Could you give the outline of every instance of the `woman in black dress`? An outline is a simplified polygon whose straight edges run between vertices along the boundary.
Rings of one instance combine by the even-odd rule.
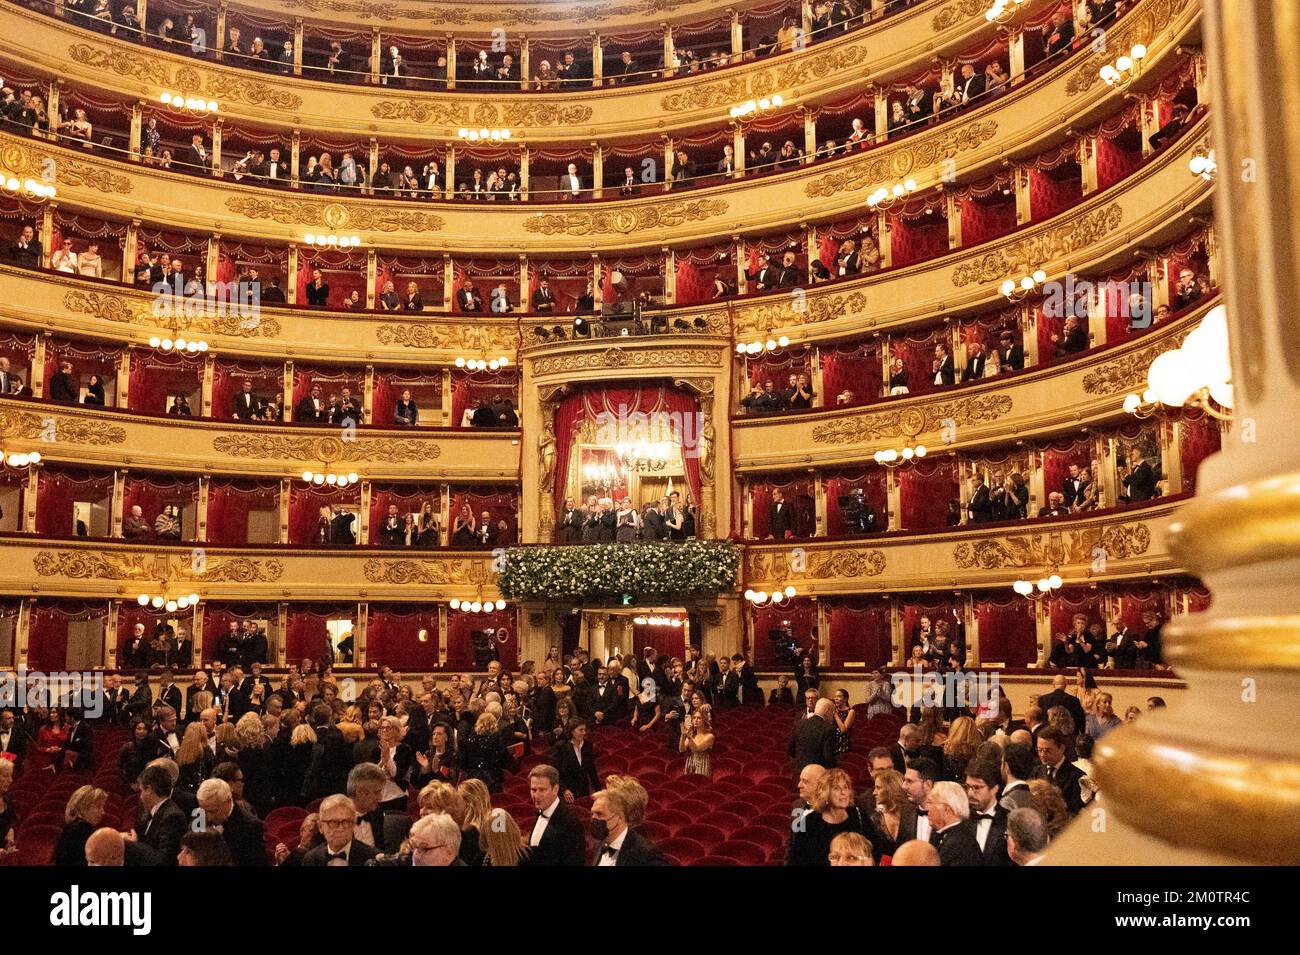
[[[452,539],[452,545],[457,546],[473,547],[478,542],[475,535],[476,523],[471,507],[468,503],[463,503],[454,521]]]
[[[462,766],[465,777],[482,781],[492,793],[501,791],[507,756],[503,740],[497,728],[497,719],[492,713],[483,712],[476,720],[473,731],[466,736],[462,748]]]
[[[846,831],[866,835],[861,813],[855,803],[851,778],[844,770],[830,769],[819,783],[810,801],[811,807],[802,817],[803,826],[793,825],[786,860],[786,866],[829,866],[830,845],[835,836]]]
[[[432,727],[428,752],[417,753],[415,758],[417,763],[415,783],[418,789],[423,789],[431,781],[440,781],[454,785],[459,776],[460,766],[452,735],[446,722],[439,722]]]
[[[92,374],[89,379],[87,386],[87,391],[82,403],[88,405],[105,406],[105,387],[103,378],[97,374]]]
[[[437,547],[440,542],[440,529],[437,516],[430,501],[425,501],[422,505],[417,521],[416,534],[416,540],[419,547]]]
[[[150,737],[149,723],[145,720],[138,718],[131,722],[131,740],[124,744],[119,753],[118,762],[119,778],[126,787],[133,787],[140,773],[155,754],[155,746]]]
[[[65,810],[65,827],[57,840],[54,856],[54,865],[59,866],[83,867],[87,865],[85,857],[85,845],[89,837],[100,825],[104,817],[108,794],[104,790],[88,785],[77,788],[70,798]]]

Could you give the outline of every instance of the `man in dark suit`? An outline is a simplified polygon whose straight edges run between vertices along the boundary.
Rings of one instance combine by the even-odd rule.
[[[59,371],[52,376],[49,383],[49,399],[60,403],[77,404],[80,398],[80,384],[74,375],[72,363],[67,361],[61,361],[59,365]]]
[[[332,708],[326,703],[317,703],[311,712],[311,721],[317,737],[304,779],[302,796],[307,801],[346,791],[348,773],[352,765],[351,748],[342,734],[334,725]]]
[[[361,423],[363,415],[362,403],[359,397],[353,396],[349,388],[345,386],[341,391],[341,395],[331,410],[331,423],[337,425],[343,425],[349,422],[355,425]]]
[[[830,768],[836,767],[836,740],[833,720],[834,704],[828,699],[817,700],[813,716],[799,722],[795,729],[788,747],[788,754],[793,760],[793,772],[797,776],[804,766],[814,763]]]
[[[955,383],[955,364],[950,351],[946,343],[941,342],[935,346],[935,357],[932,365],[933,383],[939,385],[951,385]]]
[[[255,415],[258,404],[258,399],[253,393],[251,380],[246,379],[243,383],[241,391],[234,396],[232,412],[235,419],[243,421],[251,420]]]
[[[641,189],[641,185],[635,176],[634,169],[630,166],[625,168],[624,175],[619,187],[619,195],[626,197],[636,196],[640,194]]]
[[[1060,13],[1054,18],[1051,29],[1048,34],[1045,41],[1045,50],[1047,55],[1051,56],[1069,48],[1075,36],[1073,17],[1067,13]]]
[[[965,788],[970,807],[969,822],[982,856],[982,865],[1010,866],[1006,843],[1006,824],[1009,811],[998,804],[998,796],[1001,779],[1001,767],[995,756],[993,761],[973,758],[965,769]]]
[[[770,260],[766,252],[759,255],[759,267],[757,271],[746,273],[747,279],[755,283],[756,289],[760,291],[776,288],[779,283],[779,270],[770,264]]]
[[[961,381],[965,382],[981,380],[985,375],[986,360],[982,343],[974,342],[967,347],[967,361],[962,373]]]
[[[460,312],[481,312],[483,307],[482,297],[475,288],[472,282],[467,281],[456,293],[456,303]]]
[[[1085,722],[1085,716],[1082,705],[1077,698],[1065,691],[1068,681],[1064,674],[1058,674],[1053,679],[1053,690],[1039,697],[1037,704],[1044,714],[1048,714],[1053,706],[1063,706],[1069,713],[1074,723],[1075,732],[1084,732]]]
[[[175,866],[180,847],[180,842],[188,828],[189,819],[172,798],[173,781],[170,775],[161,765],[149,765],[139,774],[139,810],[134,832],[137,840],[155,850],[161,857],[164,864]]]
[[[1066,509],[1071,508],[1082,499],[1083,492],[1085,487],[1080,475],[1080,467],[1073,463],[1068,466],[1068,474],[1063,483],[1061,492],[1064,498],[1064,505]]]
[[[1023,347],[1015,343],[1014,337],[1011,332],[1003,332],[1000,337],[999,352],[1000,368],[1003,373],[1014,370],[1021,370],[1024,366],[1024,354]]]
[[[777,287],[784,288],[793,288],[801,283],[801,271],[797,266],[797,259],[794,251],[787,251],[783,256],[782,263],[777,275]]]
[[[397,853],[410,830],[411,820],[405,811],[393,811],[381,805],[381,799],[388,777],[385,771],[375,762],[361,761],[351,768],[346,781],[347,794],[356,812],[356,825],[354,837],[357,841],[373,846],[379,852],[389,855]]]
[[[713,705],[717,707],[725,707],[737,705],[739,701],[740,681],[739,675],[731,667],[731,659],[724,655],[718,660],[709,665],[713,676],[712,697]]]
[[[650,502],[642,514],[642,537],[647,540],[655,541],[667,539],[667,528],[664,522],[664,518],[655,502]]]
[[[973,64],[967,63],[961,67],[961,78],[957,88],[963,105],[968,104],[978,99],[985,91],[985,80],[982,72],[977,72]]]
[[[934,828],[928,813],[928,801],[933,788],[940,776],[940,764],[926,755],[907,759],[907,767],[903,775],[903,784],[912,812],[900,816],[898,844],[915,839],[930,841]]]
[[[329,412],[324,400],[321,396],[321,389],[319,385],[313,385],[308,395],[299,400],[294,411],[294,420],[301,422],[312,422],[319,423],[325,421]]]
[[[606,790],[595,793],[590,814],[590,832],[597,842],[592,862],[593,866],[663,866],[668,864],[661,852],[650,840],[631,828],[632,821],[640,822],[639,811],[629,803],[622,790]]]
[[[1112,635],[1104,647],[1115,670],[1137,669],[1139,636],[1124,626],[1121,617],[1118,613],[1114,613],[1111,618]]]
[[[574,812],[561,797],[559,774],[555,767],[540,763],[529,772],[530,797],[538,815],[528,838],[531,851],[527,864],[531,866],[583,866],[586,855],[586,842],[582,824]]]
[[[180,689],[174,681],[174,673],[170,667],[166,667],[161,672],[159,682],[160,689],[157,699],[159,703],[170,707],[178,714],[182,712],[183,695]]]
[[[1033,807],[1033,798],[1027,783],[1036,767],[1037,759],[1033,749],[1029,745],[1022,743],[1009,743],[1005,749],[1001,766],[1002,789],[998,805],[1009,813],[1018,808]]]
[[[610,678],[608,669],[603,665],[597,668],[594,690],[594,711],[595,719],[598,724],[608,724],[618,721],[624,713],[627,693],[621,692],[617,683]]]
[[[600,785],[596,767],[596,758],[591,744],[587,738],[587,723],[577,721],[572,727],[569,740],[558,743],[552,755],[559,775],[561,790],[567,800],[585,797],[596,791]]]
[[[325,307],[328,303],[330,287],[323,277],[321,269],[313,269],[312,278],[306,287],[306,304],[315,307]]]
[[[1122,479],[1130,502],[1142,502],[1150,500],[1156,496],[1156,473],[1145,452],[1135,449],[1132,453],[1137,462]]]
[[[532,294],[532,311],[540,313],[550,313],[554,311],[555,305],[555,298],[548,281],[545,277],[540,283],[538,289]]]
[[[79,708],[69,708],[68,713],[68,735],[65,747],[63,768],[76,773],[88,773],[93,767],[93,758],[94,740],[91,725],[84,719],[84,715]]]
[[[794,536],[794,520],[792,508],[784,499],[783,492],[776,488],[772,493],[772,502],[769,508],[769,537],[779,540],[787,539]]]
[[[319,822],[325,841],[311,850],[303,858],[301,865],[315,867],[335,866],[358,867],[363,866],[377,857],[378,851],[373,847],[355,838],[357,811],[351,799],[339,792],[324,799],[319,808]]]
[[[23,227],[17,240],[10,246],[9,253],[10,260],[17,266],[27,268],[40,268],[43,260],[43,252],[41,243],[36,239],[33,227],[29,225]]]
[[[1067,736],[1054,726],[1047,726],[1038,733],[1037,747],[1040,763],[1032,775],[1031,779],[1045,779],[1059,790],[1071,814],[1077,814],[1083,806],[1080,782],[1084,774],[1079,768],[1066,760]]]
[[[264,839],[264,824],[251,812],[242,806],[235,805],[232,791],[228,783],[221,779],[213,778],[204,781],[199,787],[197,795],[198,804],[205,829],[220,833],[226,842],[236,866],[243,867],[268,865]]]
[[[18,721],[13,710],[6,709],[0,712],[0,753],[13,757],[15,774],[21,771],[22,765],[29,739],[24,725]]]
[[[192,171],[207,172],[210,167],[211,158],[203,142],[201,134],[194,134],[187,155],[187,161]]]
[[[935,783],[927,799],[925,807],[931,824],[930,844],[938,850],[941,866],[978,866],[983,864],[981,852],[969,820],[969,804],[966,795],[959,784],[949,781]]]

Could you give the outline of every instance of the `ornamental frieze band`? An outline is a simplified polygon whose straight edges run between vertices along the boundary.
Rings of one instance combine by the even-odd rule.
[[[126,430],[122,427],[95,420],[88,420],[51,414],[0,410],[0,436],[41,442],[102,446],[123,444],[126,439]]]
[[[1094,526],[1068,531],[989,538],[957,544],[952,552],[958,569],[996,569],[1086,564],[1093,564],[1099,560],[1128,559],[1146,554],[1151,544],[1151,535],[1146,523],[1133,523],[1120,525]]]
[[[1137,350],[1107,363],[1085,374],[1082,381],[1083,390],[1086,394],[1104,396],[1135,390],[1142,391],[1146,386],[1148,369],[1156,357],[1165,352],[1180,347],[1190,330],[1183,330],[1161,341]]]
[[[1094,209],[1070,220],[959,265],[953,270],[952,283],[958,289],[973,284],[1000,281],[1017,268],[1029,265],[1036,267],[1068,255],[1098,242],[1119,228],[1123,219],[1123,211],[1118,202],[1105,207]]]
[[[483,583],[487,578],[486,563],[483,559],[462,558],[458,559],[447,558],[443,559],[400,559],[394,560],[368,559],[363,566],[363,575],[369,583],[401,585],[415,584],[438,585],[474,584]]]
[[[432,441],[416,439],[359,438],[349,441],[336,437],[297,438],[271,435],[221,435],[213,439],[213,450],[237,458],[288,459],[302,461],[320,461],[324,462],[369,460],[396,463],[433,460],[441,455],[441,447]]]
[[[705,349],[678,351],[630,351],[620,347],[612,347],[600,352],[557,356],[532,360],[534,375],[542,375],[591,369],[650,368],[696,365],[716,366],[720,364],[721,350]]]
[[[721,199],[696,199],[611,211],[541,214],[524,219],[525,231],[548,235],[565,234],[574,236],[624,234],[645,230],[671,228],[724,215],[729,209],[729,203]]]
[[[419,232],[441,231],[446,223],[442,217],[432,213],[335,202],[324,203],[317,201],[284,197],[230,196],[224,201],[228,210],[251,219],[269,219],[283,224],[323,227],[333,230],[349,229],[388,232],[410,231]]]
[[[887,148],[872,156],[852,163],[850,167],[812,180],[805,185],[805,194],[810,197],[829,197],[845,191],[861,190],[909,175],[916,170],[932,166],[966,151],[977,148],[995,137],[997,133],[996,120],[968,123],[958,129],[939,132],[905,148],[892,150]]]
[[[259,559],[243,557],[204,557],[200,562],[189,555],[134,553],[94,553],[75,551],[39,551],[33,560],[34,569],[42,578],[59,576],[75,579],[98,579],[136,581],[183,580],[208,583],[225,582],[242,584],[279,581],[283,574],[283,563],[277,559]]]
[[[991,394],[941,402],[935,402],[913,407],[859,416],[849,416],[819,424],[813,430],[813,441],[819,444],[846,445],[899,436],[915,436],[938,431],[942,428],[992,422],[1010,413],[1013,403],[1009,394]]]
[[[137,306],[124,296],[108,293],[68,290],[61,301],[67,311],[90,315],[105,321],[160,327],[170,326],[171,318],[153,315],[151,309]],[[238,314],[216,315],[186,315],[183,301],[176,309],[174,332],[197,332],[245,338],[276,338],[282,333],[281,325],[277,320],[265,317],[252,321]],[[199,304],[195,310],[204,310],[205,305]]]
[[[492,351],[514,349],[518,343],[518,331],[514,328],[496,326],[452,324],[410,323],[406,324],[385,324],[376,328],[376,339],[384,345],[423,349],[460,348],[473,350]]]
[[[810,579],[855,578],[880,576],[886,567],[886,557],[880,549],[854,549],[837,548],[829,551],[805,552],[804,563],[792,564],[785,550],[776,553],[750,552],[746,561],[745,580],[752,582],[783,580],[791,576],[800,576]]]

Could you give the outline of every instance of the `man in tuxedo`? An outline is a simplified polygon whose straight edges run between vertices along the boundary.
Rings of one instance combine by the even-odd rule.
[[[290,178],[287,164],[282,158],[280,148],[272,147],[269,152],[266,160],[256,169],[255,173],[258,177],[266,180],[272,184],[286,184]]]
[[[981,851],[969,821],[970,804],[961,786],[952,781],[942,781],[934,784],[926,800],[925,806],[931,826],[931,833],[928,841],[939,851],[941,866],[978,866],[984,863]]]
[[[610,677],[608,669],[603,665],[597,668],[594,690],[594,717],[597,724],[606,724],[617,722],[623,715],[626,699],[625,693],[620,693],[620,688]]]
[[[0,396],[9,396],[13,391],[13,377],[10,372],[10,362],[7,356],[0,356]]]
[[[12,757],[15,764],[15,774],[21,771],[26,750],[29,739],[24,725],[18,721],[13,710],[7,709],[0,712],[0,754],[5,754],[1,758]]]
[[[1033,798],[1027,783],[1036,767],[1036,757],[1033,749],[1027,744],[1012,741],[1005,747],[1001,767],[1002,788],[999,806],[1009,812],[1019,808],[1033,806]]]
[[[1142,502],[1150,500],[1156,496],[1156,473],[1145,452],[1135,448],[1131,453],[1136,459],[1137,463],[1132,466],[1127,474],[1123,476],[1122,481],[1126,489],[1129,502]]]
[[[778,540],[788,539],[794,537],[794,521],[792,509],[784,499],[783,492],[775,488],[772,493],[772,502],[769,508],[769,537]]]
[[[573,505],[572,499],[566,497],[560,523],[559,542],[576,542],[581,540],[581,534],[582,526],[586,519],[586,513],[584,509]]]
[[[153,532],[149,524],[144,518],[142,509],[140,505],[132,505],[130,512],[123,518],[122,534],[124,539],[131,540],[141,540],[149,538]]]
[[[1044,713],[1048,713],[1055,706],[1063,706],[1069,713],[1073,721],[1076,732],[1083,732],[1085,725],[1085,715],[1082,706],[1077,697],[1065,691],[1068,684],[1067,676],[1063,674],[1057,674],[1053,679],[1053,691],[1040,696],[1037,701],[1037,705]]]
[[[1148,609],[1143,612],[1142,617],[1144,631],[1135,642],[1138,652],[1136,664],[1139,669],[1150,669],[1162,663],[1162,632],[1163,624],[1158,613],[1152,609]]]
[[[929,842],[933,827],[928,815],[927,800],[940,775],[939,763],[927,755],[907,759],[907,767],[903,775],[903,784],[913,811],[900,821],[898,837],[899,844],[912,838]]]
[[[547,314],[554,312],[555,298],[547,279],[543,278],[540,282],[538,289],[532,294],[532,311]]]
[[[300,400],[295,408],[294,417],[296,421],[320,423],[325,421],[329,412],[322,396],[322,391],[320,385],[313,385],[309,395],[305,396]]]
[[[1112,636],[1104,645],[1113,669],[1121,670],[1136,669],[1138,656],[1138,636],[1124,626],[1119,613],[1113,613],[1111,618]]]
[[[640,183],[636,180],[634,169],[630,167],[625,167],[623,180],[620,185],[619,190],[619,196],[628,197],[639,195],[640,191]]]
[[[644,807],[633,805],[624,789],[601,791],[595,794],[590,813],[590,831],[597,843],[592,863],[596,867],[615,866],[663,866],[669,864],[657,847],[629,825],[629,816],[635,815],[638,821]]]
[[[585,860],[586,842],[582,824],[574,812],[561,798],[558,771],[552,766],[540,763],[529,772],[529,791],[531,800],[538,815],[528,838],[531,851],[527,864],[531,866],[582,866]]]
[[[333,40],[330,44],[326,64],[327,71],[332,75],[336,73],[345,74],[350,70],[350,56],[342,47],[339,41]]]
[[[979,341],[969,345],[967,349],[967,361],[962,373],[961,381],[965,382],[981,380],[984,376],[986,364],[983,346]]]
[[[194,133],[187,154],[187,161],[192,170],[200,170],[206,173],[209,169],[211,160],[201,135]]]
[[[134,831],[134,838],[157,852],[166,865],[175,865],[181,840],[188,828],[189,819],[172,798],[173,783],[171,775],[161,766],[151,763],[138,776],[139,796],[139,809]]]
[[[73,364],[68,361],[60,361],[59,366],[59,371],[52,376],[49,383],[49,397],[52,401],[61,403],[76,404],[80,398],[80,385],[73,373]]]
[[[1000,368],[1003,373],[1014,370],[1021,370],[1024,366],[1024,356],[1023,347],[1015,343],[1014,337],[1011,332],[1003,332],[1000,336],[999,352]]]
[[[43,261],[42,245],[35,237],[34,227],[28,225],[23,227],[18,238],[10,247],[10,260],[17,266],[27,268],[40,268]]]
[[[831,700],[822,698],[816,702],[813,716],[801,721],[795,729],[788,747],[788,754],[793,760],[793,769],[796,776],[805,766],[814,763],[830,768],[836,767],[836,738],[833,716],[835,707]]]
[[[582,198],[582,181],[578,173],[576,164],[569,163],[566,172],[561,178],[560,182],[561,198],[565,200],[573,200]]]
[[[693,185],[696,174],[695,166],[684,149],[677,149],[674,155],[670,178],[670,189],[677,189],[687,188]]]
[[[349,423],[355,425],[360,423],[362,419],[362,408],[360,399],[352,395],[349,387],[342,387],[340,399],[334,404],[331,413],[331,424],[342,425]]]
[[[801,275],[796,263],[796,254],[792,251],[786,251],[783,256],[781,267],[777,274],[776,286],[782,288],[794,288],[800,283]]]
[[[730,658],[724,654],[710,667],[713,672],[712,698],[714,706],[719,707],[736,706],[739,702],[740,681],[739,674],[732,669]]]
[[[931,114],[933,106],[931,97],[926,90],[914,83],[908,83],[906,87],[907,96],[904,102],[904,112],[907,123],[921,122]]]
[[[359,762],[349,772],[346,782],[347,794],[356,812],[355,840],[372,846],[377,850],[386,854],[396,854],[409,832],[411,820],[405,811],[386,811],[381,804],[381,799],[388,777],[384,769],[374,762]]]
[[[651,678],[657,686],[662,685],[667,682],[667,676],[658,661],[658,655],[653,647],[645,647],[643,651],[643,657],[638,660],[637,669],[638,684],[644,684],[644,679]]]
[[[1085,773],[1066,759],[1068,736],[1054,726],[1047,726],[1038,733],[1037,748],[1040,764],[1032,775],[1031,779],[1045,779],[1059,790],[1071,814],[1077,814],[1083,807],[1080,781]]]
[[[657,504],[652,501],[647,504],[642,514],[642,526],[641,535],[643,539],[652,541],[663,540],[667,538],[668,534],[664,519]]]
[[[210,778],[200,784],[196,795],[205,830],[220,834],[226,842],[236,867],[267,866],[267,853],[264,841],[264,825],[252,812],[242,806],[236,806],[230,785],[222,779]]]
[[[619,82],[629,82],[633,81],[638,70],[638,67],[629,51],[622,51],[619,62],[614,68],[612,77],[617,77]]]
[[[955,363],[947,345],[941,341],[935,347],[932,369],[933,373],[933,383],[937,385],[951,385],[955,383]]]
[[[1084,487],[1080,474],[1080,467],[1076,464],[1071,463],[1068,467],[1068,476],[1064,479],[1062,487],[1063,503],[1067,509],[1072,507],[1081,500]]]
[[[164,705],[172,708],[174,712],[178,714],[182,711],[183,695],[180,689],[175,683],[173,670],[168,666],[161,671],[159,683],[160,689],[157,699],[159,705]]]
[[[753,281],[757,290],[764,291],[778,287],[779,277],[779,270],[771,265],[769,257],[766,253],[761,253],[759,257],[759,269],[755,272],[747,273],[748,280]]]
[[[985,80],[983,72],[977,72],[973,64],[967,63],[961,67],[961,79],[958,85],[958,90],[963,105],[968,104],[980,97],[985,91]]]
[[[734,176],[737,168],[732,146],[729,144],[724,146],[723,156],[718,162],[716,168],[716,172],[724,175],[729,178]]]
[[[308,852],[302,860],[302,866],[319,867],[325,866],[354,867],[364,866],[379,854],[374,847],[356,839],[357,811],[351,799],[339,793],[325,797],[319,808],[319,825],[325,841]]]
[[[313,269],[311,282],[306,286],[306,304],[315,307],[325,307],[328,303],[330,287],[323,277],[321,269]]]
[[[1075,36],[1073,19],[1070,13],[1059,13],[1054,19],[1045,41],[1046,55],[1051,56],[1069,48]]]
[[[243,383],[241,391],[236,394],[233,401],[233,415],[236,420],[247,421],[252,419],[256,413],[258,402],[256,397],[253,393],[251,380],[245,379]]]
[[[1000,767],[997,762],[973,758],[965,769],[965,788],[970,807],[969,819],[984,865],[1003,866],[1010,864],[1006,843],[1006,821],[1009,811],[998,804],[998,790],[1001,783]]]
[[[334,724],[332,708],[326,703],[318,702],[311,710],[311,724],[316,733],[317,739],[304,779],[302,794],[305,801],[344,792],[347,785],[348,774],[352,764],[351,747]],[[352,819],[355,823],[355,810]]]
[[[1054,334],[1050,337],[1054,345],[1054,353],[1056,357],[1076,354],[1085,350],[1088,346],[1088,337],[1075,315],[1069,315],[1065,320],[1062,332],[1059,336]]]
[[[386,515],[379,529],[380,543],[387,547],[402,546],[406,544],[406,530],[405,523],[398,511],[397,505],[390,504]]]
[[[466,281],[456,293],[456,302],[460,312],[481,312],[483,307],[482,297],[477,291],[472,282]]]

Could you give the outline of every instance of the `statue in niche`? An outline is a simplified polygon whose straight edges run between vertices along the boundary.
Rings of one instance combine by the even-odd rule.
[[[539,461],[541,470],[539,484],[541,489],[548,492],[553,490],[555,471],[557,459],[557,444],[553,429],[547,424],[539,438]]]
[[[714,470],[713,453],[715,433],[712,417],[706,417],[698,439],[698,454],[701,478],[705,483],[712,483],[714,476]]]

